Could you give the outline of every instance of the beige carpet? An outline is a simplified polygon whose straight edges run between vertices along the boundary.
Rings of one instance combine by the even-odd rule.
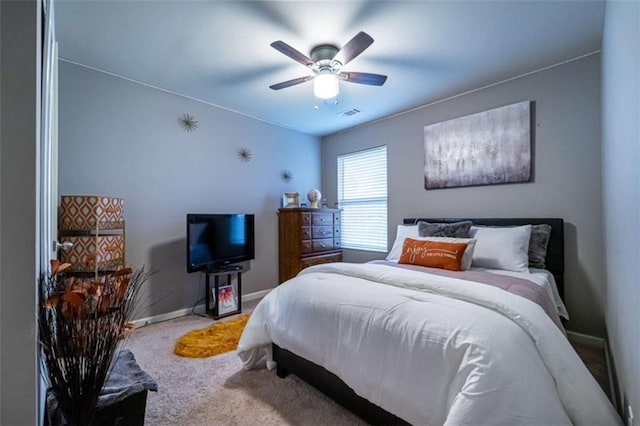
[[[232,425],[236,426],[249,425],[362,425],[367,424],[292,374],[284,379],[278,378],[272,370],[244,371],[235,351],[204,359],[183,358],[173,354],[174,345],[178,337],[191,330],[212,325],[212,320],[194,316],[190,316],[135,329],[125,346],[133,352],[140,366],[157,381],[159,390],[148,394],[145,425]]]

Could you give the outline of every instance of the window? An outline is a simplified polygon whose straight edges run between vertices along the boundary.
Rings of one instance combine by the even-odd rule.
[[[387,252],[387,150],[386,146],[376,148],[338,156],[338,199],[342,214],[342,247],[363,250],[383,252]]]

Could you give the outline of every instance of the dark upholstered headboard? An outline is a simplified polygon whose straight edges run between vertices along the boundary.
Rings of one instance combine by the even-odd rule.
[[[406,218],[402,220],[404,224],[413,224],[420,220],[428,222],[456,222],[464,220],[471,220],[475,225],[488,226],[519,226],[529,224],[535,225],[540,224],[547,224],[552,227],[545,264],[547,269],[554,275],[560,296],[564,301],[564,223],[563,219],[555,218],[481,218],[477,219],[471,218]]]

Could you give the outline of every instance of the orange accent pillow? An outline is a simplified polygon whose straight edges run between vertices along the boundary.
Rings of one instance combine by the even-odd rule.
[[[467,247],[467,243],[450,243],[425,240],[417,240],[410,238],[405,238],[401,256],[399,260],[399,264],[408,264],[458,271],[462,270],[462,258]]]

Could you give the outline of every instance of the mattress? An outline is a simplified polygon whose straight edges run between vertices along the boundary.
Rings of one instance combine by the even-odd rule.
[[[410,423],[424,425],[457,424],[620,424],[620,420],[607,398],[568,342],[563,332],[541,306],[525,298],[496,287],[475,282],[382,264],[321,264],[305,269],[295,278],[274,289],[257,305],[241,337],[237,352],[246,368],[274,367],[271,355],[271,342],[333,372],[359,395]]]

